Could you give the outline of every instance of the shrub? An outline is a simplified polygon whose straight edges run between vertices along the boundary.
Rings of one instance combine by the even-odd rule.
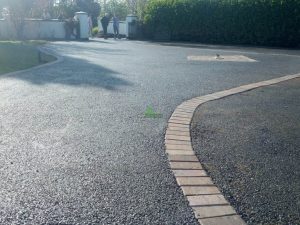
[[[299,46],[300,36],[300,0],[150,0],[146,8],[144,20],[144,30],[146,30],[149,37],[152,38],[162,32],[168,32],[171,40],[195,41],[211,43],[234,44],[247,44],[277,46],[288,46],[290,47]]]
[[[92,35],[93,37],[97,35],[99,32],[99,28],[98,27],[94,27],[92,30]]]

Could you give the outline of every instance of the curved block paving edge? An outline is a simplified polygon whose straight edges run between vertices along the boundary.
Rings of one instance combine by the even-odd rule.
[[[182,190],[194,212],[199,224],[204,225],[246,225],[246,224],[231,206],[211,180],[207,175],[195,154],[191,145],[190,126],[194,112],[198,106],[209,101],[215,100],[261,87],[270,85],[300,77],[300,73],[293,75],[289,75],[269,80],[250,84],[227,90],[203,96],[193,98],[184,102],[177,107],[168,121],[168,125],[165,136],[165,146],[171,168],[176,178],[178,184]]]

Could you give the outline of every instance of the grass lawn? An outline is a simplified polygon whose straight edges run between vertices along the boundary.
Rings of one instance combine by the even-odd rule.
[[[26,69],[35,66],[49,62],[54,61],[55,57],[41,53],[41,63],[39,60],[39,52],[37,46],[47,42],[41,41],[28,41],[24,42],[18,41],[0,41],[0,74]]]

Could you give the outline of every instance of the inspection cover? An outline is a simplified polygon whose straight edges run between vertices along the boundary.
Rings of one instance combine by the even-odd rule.
[[[191,61],[216,61],[233,62],[258,62],[255,60],[250,58],[243,55],[221,55],[217,54],[214,56],[204,56],[206,55],[198,56],[188,56],[187,59]]]

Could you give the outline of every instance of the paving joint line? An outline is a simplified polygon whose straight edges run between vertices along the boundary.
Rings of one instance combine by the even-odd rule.
[[[176,108],[169,119],[167,128],[165,134],[165,149],[167,154],[170,167],[176,179],[177,183],[180,187],[190,206],[194,212],[196,218],[200,225],[204,225],[208,224],[213,225],[227,224],[234,225],[247,225],[240,216],[225,198],[224,196],[213,182],[209,176],[195,176],[194,171],[205,171],[196,155],[191,142],[191,124],[193,116],[199,106],[207,102],[217,100],[234,95],[249,91],[255,89],[268,86],[300,77],[300,73],[292,75],[288,75],[272,79],[254,83],[252,83],[202,96],[196,97],[185,101],[178,106]],[[189,147],[184,149],[182,146],[182,142]],[[181,128],[175,131],[176,135],[171,133],[174,132],[174,128]],[[177,171],[185,171],[184,176]],[[183,136],[190,139],[183,141]],[[170,144],[170,140],[174,142],[174,144]],[[188,137],[185,133],[189,133]],[[189,112],[184,113],[185,110]],[[183,122],[184,120],[184,124],[179,124]]]

